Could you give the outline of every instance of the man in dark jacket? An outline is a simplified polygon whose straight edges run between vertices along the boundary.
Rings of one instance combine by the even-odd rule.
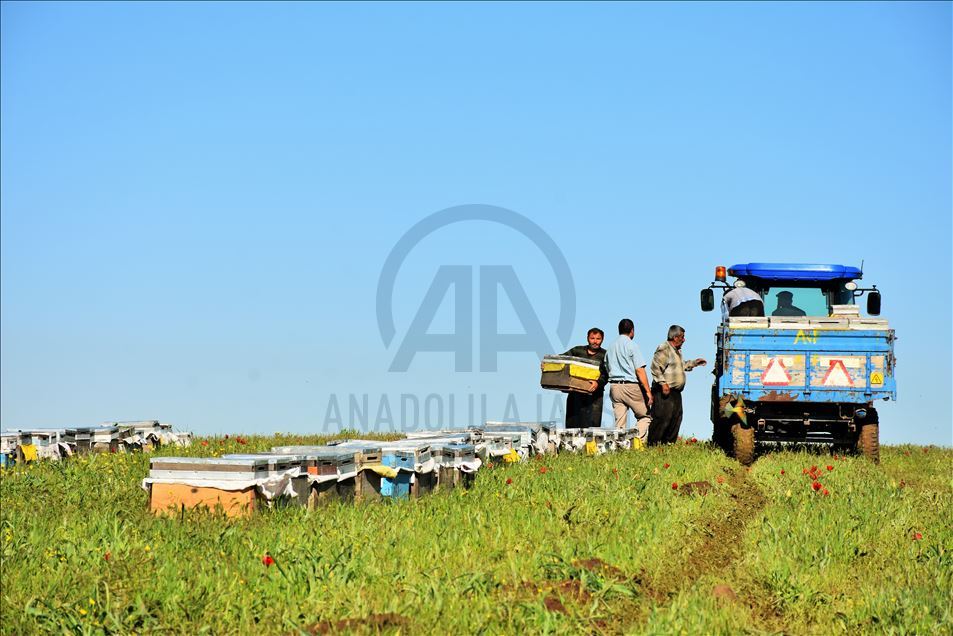
[[[608,374],[605,363],[605,357],[606,351],[601,346],[604,339],[604,332],[597,328],[591,328],[587,334],[587,344],[574,347],[563,354],[570,356],[586,359],[593,363],[599,364],[600,375],[598,380],[590,380],[590,393],[569,392],[567,397],[566,412],[566,428],[588,428],[601,426],[604,392],[604,388],[608,380]]]

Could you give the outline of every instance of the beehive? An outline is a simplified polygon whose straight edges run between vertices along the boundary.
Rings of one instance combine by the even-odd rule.
[[[114,426],[101,426],[92,429],[90,435],[90,449],[94,452],[114,452],[118,451],[120,435],[119,428]]]
[[[182,508],[194,508],[198,507],[221,508],[227,516],[244,516],[274,500],[292,505],[307,502],[306,476],[301,483],[300,460],[292,456],[266,455],[235,455],[221,458],[188,458],[166,457],[151,459],[150,474],[146,482],[150,492],[150,510],[156,513],[175,512]],[[299,483],[291,484],[296,496],[287,498],[283,492],[275,496],[269,496],[268,487],[277,488],[293,480]]]
[[[591,382],[600,378],[600,365],[587,359],[570,356],[552,355],[543,357],[540,383],[542,388],[555,390],[588,393]]]
[[[468,486],[472,481],[479,465],[475,453],[475,448],[472,444],[454,443],[443,443],[432,446],[432,452],[437,468],[437,487],[441,489],[453,488],[459,485]],[[473,467],[472,471],[469,467]]]
[[[381,447],[383,465],[398,470],[394,477],[382,476],[380,494],[385,497],[400,498],[411,496],[421,496],[431,491],[435,483],[435,477],[433,469],[430,445],[419,440],[404,440],[384,443]]]

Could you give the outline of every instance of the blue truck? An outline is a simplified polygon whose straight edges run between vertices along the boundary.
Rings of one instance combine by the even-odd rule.
[[[717,351],[711,402],[713,441],[744,465],[753,463],[758,442],[787,442],[828,444],[841,451],[857,451],[875,462],[879,462],[879,419],[875,404],[881,400],[896,400],[894,332],[880,317],[881,294],[875,287],[860,288],[861,268],[823,264],[749,263],[715,268],[715,281],[701,292],[702,311],[714,310],[714,289],[722,290],[722,319],[716,334]],[[866,295],[866,316],[861,315],[856,299]],[[736,278],[730,285],[726,275]]]

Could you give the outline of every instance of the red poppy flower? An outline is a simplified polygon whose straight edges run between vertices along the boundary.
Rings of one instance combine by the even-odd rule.
[[[823,488],[822,495],[825,496],[829,496],[829,491],[825,488],[824,490]]]
[[[899,488],[901,488],[901,489],[905,487],[905,481],[903,480],[902,479],[899,483]]]
[[[839,457],[836,453],[833,457],[834,461],[839,460]]]
[[[513,482],[512,478],[507,478],[506,483],[506,485],[511,485]]]
[[[669,463],[665,463],[663,466],[663,468],[667,469],[671,466],[670,465]]]
[[[225,434],[224,437],[225,440],[228,440],[229,439],[229,435],[227,434]]]
[[[275,564],[275,561],[271,555],[265,554],[265,555],[262,560],[262,563],[267,567],[269,567]]]
[[[810,469],[810,472],[817,472],[818,468],[816,465],[812,465]]]
[[[111,558],[111,552],[107,551],[104,555],[104,560],[107,562],[109,562]]]
[[[674,482],[672,484],[672,488],[673,490],[677,490],[678,488],[678,484]]]
[[[923,537],[922,533],[918,532],[915,532],[913,535],[912,539],[915,540],[922,540]]]
[[[210,442],[203,440],[201,443],[202,446],[208,446]]]
[[[806,468],[802,470],[802,474],[807,475],[809,471]]]
[[[831,465],[827,465],[826,468],[829,471],[833,471],[834,469],[835,468]]]
[[[819,491],[822,487],[823,486],[819,483],[821,482],[814,481],[811,486],[814,491]]]
[[[785,474],[785,470],[783,469],[781,469],[780,472],[781,475],[784,475]]]
[[[724,477],[719,475],[716,479],[717,483],[721,484],[724,483],[725,479]]]
[[[544,466],[539,469],[539,473],[542,474],[546,474],[547,472],[547,468],[548,467]]]

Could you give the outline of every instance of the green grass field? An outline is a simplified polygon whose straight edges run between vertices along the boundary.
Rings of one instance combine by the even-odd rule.
[[[481,471],[474,486],[411,501],[332,505],[318,510],[279,509],[238,521],[198,511],[174,518],[155,518],[146,511],[147,496],[139,484],[148,471],[149,454],[92,455],[6,470],[0,479],[0,545],[2,549],[2,634],[79,633],[283,634],[340,632],[475,633],[829,634],[834,633],[932,634],[953,632],[953,451],[931,447],[884,447],[881,464],[802,451],[766,454],[747,471],[706,444],[685,445],[593,457],[562,455]],[[197,455],[264,450],[275,444],[316,443],[320,438],[249,438],[247,445],[215,438],[160,453]],[[708,494],[685,494],[685,483],[709,481]],[[803,471],[814,466],[820,474],[818,491]]]

